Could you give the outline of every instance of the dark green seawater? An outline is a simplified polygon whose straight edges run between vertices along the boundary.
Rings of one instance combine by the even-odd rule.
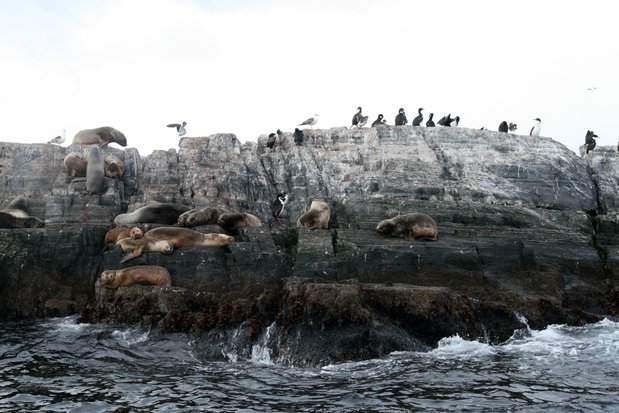
[[[196,345],[188,336],[174,335],[153,337],[146,331],[102,325],[76,324],[72,317],[29,323],[0,323],[0,412],[44,411],[49,412],[433,412],[619,412],[619,323],[607,320],[582,327],[551,326],[542,331],[532,331],[525,327],[504,344],[494,346],[457,337],[444,338],[432,352],[396,352],[385,358],[313,368],[286,367],[271,362],[268,348],[255,347],[252,359],[240,360],[233,354],[228,354],[228,363],[199,360]]]

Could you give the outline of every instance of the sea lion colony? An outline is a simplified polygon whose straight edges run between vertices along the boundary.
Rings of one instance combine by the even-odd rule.
[[[157,252],[170,255],[177,248],[227,246],[235,240],[233,236],[222,234],[205,234],[189,228],[205,225],[218,225],[225,231],[233,233],[242,228],[263,226],[258,216],[245,212],[229,212],[219,207],[191,208],[185,205],[170,203],[150,202],[132,212],[120,214],[112,220],[115,226],[106,233],[104,243],[106,247],[116,245],[126,254],[122,259],[121,264],[146,252]],[[124,162],[116,155],[104,155],[100,148],[114,142],[126,147],[127,142],[124,134],[110,127],[79,131],[72,143],[91,146],[87,160],[77,152],[71,152],[64,159],[63,164],[68,177],[86,178],[86,191],[93,194],[101,193],[104,188],[104,177],[120,179],[125,171]],[[437,239],[438,234],[434,220],[425,214],[408,214],[379,222],[376,229],[378,233],[411,239]],[[105,270],[100,279],[105,286],[112,287],[148,282],[158,285],[171,285],[170,277],[165,268],[157,269],[152,266],[143,266],[139,271]],[[0,226],[13,228],[45,225],[40,219],[30,216],[25,196],[20,196],[0,208]],[[311,201],[310,208],[296,220],[297,228],[314,229],[329,229],[330,207],[324,199],[316,198]],[[285,205],[290,201],[287,193],[278,194],[273,204],[277,211],[272,211],[275,221],[279,222]],[[173,227],[159,227],[144,233],[138,224],[177,225]],[[165,281],[159,282],[150,282],[157,277]],[[278,130],[278,137],[284,134]]]

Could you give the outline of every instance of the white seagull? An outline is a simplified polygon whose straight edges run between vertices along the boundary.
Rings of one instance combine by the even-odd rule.
[[[178,134],[178,136],[182,136],[186,134],[186,129],[185,127],[187,123],[184,121],[183,120],[182,124],[175,123],[171,124],[168,124],[167,127],[174,128],[176,128],[176,130]]]
[[[64,142],[66,138],[65,135],[67,130],[63,129],[62,135],[57,136],[46,143],[51,144],[60,144]]]
[[[318,121],[319,114],[315,114],[314,117],[311,117],[306,120],[300,124],[299,125],[299,126],[306,125],[310,125],[311,129]]]

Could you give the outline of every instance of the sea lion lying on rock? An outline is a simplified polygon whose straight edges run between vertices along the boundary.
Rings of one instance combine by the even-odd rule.
[[[240,228],[247,227],[258,227],[262,226],[261,222],[258,217],[248,213],[225,213],[218,217],[217,224],[219,225],[224,229],[228,231],[234,231]]]
[[[188,228],[168,227],[158,227],[146,232],[141,239],[123,238],[116,242],[123,252],[132,251],[123,257],[121,263],[139,256],[145,252],[159,252],[167,255],[171,254],[174,249],[183,248],[199,247],[222,246],[226,246],[234,241],[234,237],[223,234],[205,234]]]
[[[438,231],[435,221],[429,215],[422,213],[412,213],[401,215],[388,219],[379,222],[375,230],[382,234],[390,235],[398,237],[402,237],[408,240],[415,238],[436,241],[438,238]]]
[[[153,202],[142,207],[133,212],[121,214],[115,217],[114,222],[115,226],[132,225],[142,223],[152,223],[170,225],[177,223],[179,216],[183,213],[188,211],[191,207],[175,203],[163,203]]]
[[[102,146],[106,146],[110,143],[114,142],[126,148],[127,142],[125,135],[121,132],[108,126],[91,129],[80,130],[74,137],[72,144],[89,145],[94,144]]]
[[[82,157],[79,153],[75,152],[71,152],[65,157],[63,163],[68,177],[86,177],[87,167],[88,161]]]
[[[127,238],[138,239],[143,237],[143,231],[138,227],[134,227],[130,228],[126,227],[117,227],[110,230],[106,233],[105,238],[104,245],[107,246],[115,243],[119,240],[123,238]]]
[[[328,204],[322,199],[313,199],[309,210],[299,217],[297,221],[297,227],[302,228],[307,228],[311,229],[322,228],[327,229],[330,218],[330,209]]]
[[[19,228],[26,228],[41,227],[45,225],[44,221],[34,216],[30,216],[30,211],[27,205],[27,198],[23,195],[19,195],[10,200],[5,201],[0,207],[0,228],[8,228],[12,229]]]
[[[159,266],[145,265],[140,266],[136,266],[115,270],[106,270],[101,273],[100,279],[102,284],[108,288],[116,288],[120,286],[124,286],[136,284],[163,286],[171,286],[171,278],[169,272],[164,268]]]
[[[226,213],[226,211],[220,208],[214,207],[207,207],[199,209],[193,209],[183,213],[178,218],[178,225],[182,227],[193,227],[203,225],[214,225],[218,223],[218,220],[221,215]]]

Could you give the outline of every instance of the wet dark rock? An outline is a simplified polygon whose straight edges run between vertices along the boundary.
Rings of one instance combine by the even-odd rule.
[[[46,222],[43,228],[0,229],[0,320],[66,315],[78,311],[84,321],[141,324],[161,333],[182,332],[195,335],[198,355],[210,359],[260,358],[287,364],[311,365],[381,356],[397,350],[421,350],[434,346],[442,337],[456,335],[497,343],[508,339],[516,328],[541,328],[554,323],[580,324],[618,315],[619,246],[619,164],[616,148],[598,147],[581,158],[551,139],[458,128],[388,127],[307,131],[303,146],[296,146],[291,132],[285,132],[277,148],[266,149],[266,134],[255,143],[241,144],[232,133],[181,139],[179,150],[157,151],[144,158],[134,149],[103,148],[104,155],[115,154],[127,165],[124,176],[106,180],[103,194],[87,194],[84,179],[67,179],[62,161],[71,150],[86,155],[89,147],[0,143],[0,202],[20,194],[26,195],[32,216]],[[170,255],[149,252],[120,265],[123,254],[118,247],[103,249],[103,239],[116,214],[134,211],[150,201],[179,203],[191,208],[220,207],[231,212],[250,212],[261,219],[263,226],[238,230],[231,246],[177,249]],[[171,274],[173,287],[128,286],[110,290],[96,282],[102,270],[147,264],[164,266]],[[379,220],[411,212],[423,212],[435,218],[439,232],[439,241],[409,241],[375,233]],[[329,229],[309,230],[296,228],[296,221],[316,196],[325,199],[332,209]],[[291,199],[279,223],[271,218],[270,207],[277,193],[287,192]],[[217,226],[200,226],[201,233],[224,232]]]

